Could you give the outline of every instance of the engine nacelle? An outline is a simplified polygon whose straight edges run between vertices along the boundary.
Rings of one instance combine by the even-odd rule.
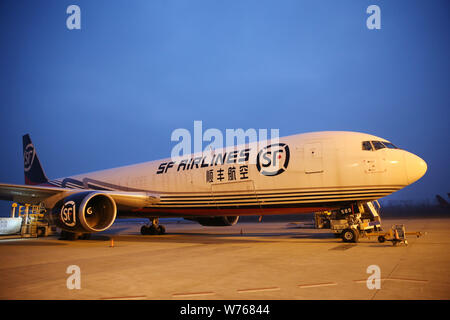
[[[234,225],[238,222],[239,218],[239,216],[216,216],[214,217],[201,217],[197,218],[189,219],[197,222],[203,226],[230,226]]]
[[[117,213],[117,207],[115,201],[106,193],[87,191],[73,194],[62,200],[53,208],[50,219],[51,223],[64,230],[71,232],[91,233],[103,231],[107,229],[114,223]]]

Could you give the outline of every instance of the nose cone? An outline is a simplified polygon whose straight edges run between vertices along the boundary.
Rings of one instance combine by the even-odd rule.
[[[425,161],[419,157],[411,153],[408,152],[405,154],[406,170],[408,184],[411,184],[418,180],[426,173],[427,169],[427,165]]]

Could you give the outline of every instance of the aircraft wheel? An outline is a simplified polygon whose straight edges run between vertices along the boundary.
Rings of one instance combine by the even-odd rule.
[[[91,233],[85,233],[79,238],[82,240],[89,240],[91,237]]]
[[[158,234],[162,235],[165,234],[166,231],[164,226],[160,225],[159,226],[157,232],[158,230]]]
[[[149,227],[149,234],[152,235],[158,235],[159,233],[159,226],[157,227],[153,225]]]
[[[152,225],[153,226],[147,227],[149,226],[142,226],[141,229],[141,234],[144,235],[157,235],[164,234],[165,232],[165,227],[160,225],[161,226],[156,227]]]
[[[355,243],[358,241],[359,235],[358,231],[354,229],[350,228],[349,229],[345,229],[342,233],[342,238],[344,242],[351,242]]]
[[[142,235],[149,235],[150,233],[150,229],[149,227],[144,225],[145,226],[142,226],[140,231]]]
[[[68,240],[72,241],[77,240],[78,236],[77,233],[65,231],[66,230],[62,230],[60,236],[59,240]]]

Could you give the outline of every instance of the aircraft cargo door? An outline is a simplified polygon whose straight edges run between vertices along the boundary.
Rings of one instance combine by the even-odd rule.
[[[310,174],[315,173],[319,173],[323,172],[323,164],[322,149],[322,145],[321,141],[316,143],[309,143],[305,144],[304,151],[304,157],[305,173]]]

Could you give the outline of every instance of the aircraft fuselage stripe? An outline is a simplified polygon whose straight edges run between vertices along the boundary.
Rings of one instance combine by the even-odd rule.
[[[269,195],[262,195],[257,193],[240,195],[226,196],[226,198],[222,195],[211,195],[207,198],[203,199],[193,199],[193,197],[190,199],[168,199],[162,196],[161,199],[161,203],[182,203],[199,202],[199,203],[212,201],[219,202],[227,201],[256,200],[276,199],[285,198],[305,198],[324,197],[337,196],[335,197],[346,196],[355,196],[371,194],[376,195],[384,195],[392,193],[394,191],[367,191],[369,192],[347,193],[340,193],[308,194],[286,195],[285,194]]]

